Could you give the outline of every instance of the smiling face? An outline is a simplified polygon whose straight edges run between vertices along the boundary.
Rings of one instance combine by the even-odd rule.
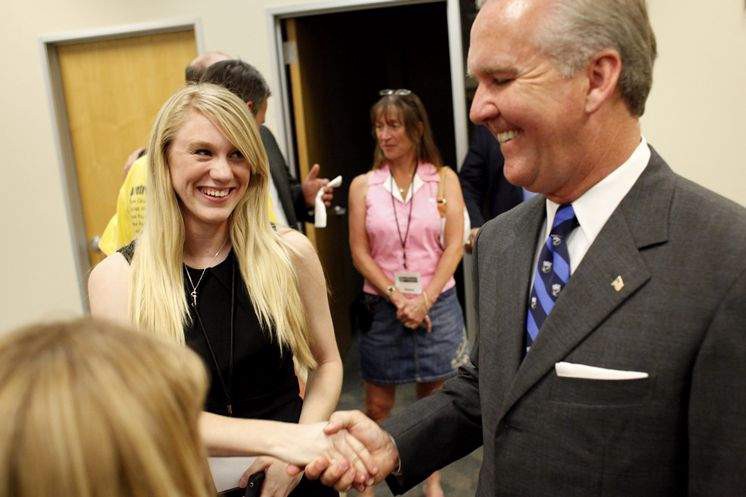
[[[192,110],[187,115],[184,123],[174,137],[167,154],[172,185],[178,197],[185,225],[192,226],[201,224],[219,226],[226,223],[239,201],[245,193],[250,180],[250,167],[248,162],[239,151],[209,119],[199,112]]]
[[[387,161],[391,162],[402,161],[413,161],[416,155],[415,145],[408,134],[400,112],[394,107],[389,107],[383,109],[376,119],[374,125],[375,134],[378,145]]]
[[[582,138],[586,116],[584,110],[587,81],[582,71],[569,78],[563,77],[550,59],[539,50],[532,41],[537,26],[544,22],[548,1],[508,0],[488,3],[480,12],[472,28],[468,64],[470,73],[477,79],[478,86],[470,113],[472,121],[486,125],[499,141],[505,160],[504,174],[510,182],[533,191],[551,195],[569,189],[584,177]]]

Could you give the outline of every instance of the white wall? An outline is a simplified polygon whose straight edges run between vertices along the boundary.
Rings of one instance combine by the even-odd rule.
[[[643,120],[643,130],[648,140],[677,172],[746,206],[746,98],[746,2],[742,0],[649,0],[651,20],[658,39],[659,56],[655,70],[653,88]]]
[[[266,9],[289,3],[310,3],[314,0],[248,0],[240,1],[218,0],[98,0],[38,0],[31,2],[14,1],[0,16],[0,110],[0,137],[4,172],[0,200],[2,240],[0,251],[2,263],[0,294],[0,330],[41,318],[82,314],[83,308],[77,283],[60,166],[57,159],[51,109],[48,104],[39,45],[39,37],[65,31],[87,30],[171,19],[201,18],[206,50],[220,49],[254,63],[275,84],[268,48]],[[651,17],[658,36],[660,56],[656,70],[654,88],[643,123],[646,136],[678,172],[746,205],[746,183],[741,167],[746,165],[745,131],[739,123],[746,114],[746,16],[743,0],[714,0],[710,3],[692,0],[650,0]],[[278,129],[279,116],[277,102],[269,111],[268,124]]]

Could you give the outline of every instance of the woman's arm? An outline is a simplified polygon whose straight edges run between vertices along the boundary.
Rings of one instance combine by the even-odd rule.
[[[127,326],[131,326],[128,309],[129,302],[130,266],[120,253],[115,252],[96,265],[91,272],[88,282],[88,293],[90,312],[93,317],[101,318],[116,322]]]
[[[425,318],[430,308],[440,294],[447,281],[452,277],[463,255],[463,218],[464,202],[457,175],[449,168],[445,166],[443,174],[445,183],[444,195],[447,200],[445,217],[444,250],[439,260],[433,277],[424,292],[416,298],[408,300],[403,308],[399,309],[397,317],[410,327],[417,327]]]
[[[367,175],[360,175],[354,179],[350,186],[348,206],[349,218],[349,240],[354,266],[366,280],[376,287],[380,295],[387,297],[399,308],[407,298],[397,291],[391,294],[386,289],[395,283],[379,267],[370,254],[366,225],[366,215],[365,198],[367,191]]]
[[[295,424],[272,421],[236,418],[228,417],[202,411],[199,422],[200,433],[210,456],[237,456],[270,455],[292,463],[306,464],[309,456],[324,452],[328,447],[328,442],[323,434],[323,428],[327,423],[319,423],[305,427]]]
[[[301,467],[320,457],[325,457],[335,464],[340,464],[349,468],[363,481],[376,472],[375,463],[367,449],[344,430],[328,436],[324,430],[328,423],[322,422],[301,425],[274,421],[234,418],[203,412],[199,420],[199,429],[209,454],[213,456],[245,456],[268,455]]]
[[[293,260],[300,285],[299,290],[305,314],[307,316],[311,339],[310,348],[318,367],[309,372],[306,388],[306,393],[299,423],[310,423],[327,420],[336,407],[341,390],[342,380],[342,364],[337,345],[330,313],[325,278],[320,262],[314,247],[304,235],[294,230],[282,231],[283,240],[294,250]]]

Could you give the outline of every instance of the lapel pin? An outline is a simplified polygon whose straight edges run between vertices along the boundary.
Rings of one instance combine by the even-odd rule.
[[[622,291],[624,287],[624,282],[620,274],[611,282],[611,286],[618,292]]]

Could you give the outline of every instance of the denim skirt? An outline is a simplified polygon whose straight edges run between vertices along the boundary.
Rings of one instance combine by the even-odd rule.
[[[370,330],[360,335],[359,346],[361,361],[361,373],[364,380],[378,384],[425,383],[444,379],[454,375],[457,368],[467,360],[465,331],[462,311],[457,296],[455,286],[440,295],[429,311],[432,324],[432,331],[428,333],[423,327],[413,330],[405,327],[396,317],[396,307],[386,299],[377,295],[365,294],[366,304],[372,315]]]

